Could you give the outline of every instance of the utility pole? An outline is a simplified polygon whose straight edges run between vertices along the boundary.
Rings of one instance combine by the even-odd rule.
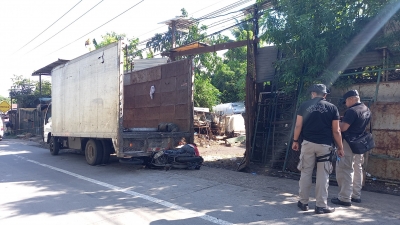
[[[257,2],[254,6],[253,24],[253,32],[254,50],[254,55],[257,55],[258,49],[258,43],[256,41],[258,38],[259,29],[259,25],[258,21],[259,21],[258,9],[258,5]]]
[[[172,20],[171,23],[172,21],[171,26],[172,37],[172,41],[171,45],[172,43],[172,48],[175,48],[176,46],[176,20]]]
[[[176,47],[176,38],[177,40],[176,33],[177,31],[186,32],[188,32],[188,29],[190,25],[193,21],[190,19],[185,18],[181,17],[176,17],[174,18],[173,18],[163,22],[158,23],[160,24],[164,24],[168,25],[171,29],[171,49],[177,48]],[[171,61],[175,61],[176,57],[173,55],[170,56]]]
[[[258,4],[254,4],[253,21],[253,37],[251,41],[248,35],[247,58],[247,64],[246,87],[246,97],[245,102],[246,114],[245,118],[246,138],[246,149],[243,160],[239,165],[237,169],[239,171],[243,171],[247,169],[250,163],[251,157],[252,146],[251,139],[252,141],[255,134],[254,130],[255,124],[258,92],[260,92],[260,84],[256,84],[256,61],[258,42],[257,43],[258,33]]]
[[[172,20],[171,23],[172,41],[171,39],[172,43],[171,44],[173,50],[176,46],[176,20]],[[171,58],[171,61],[175,61],[177,59],[173,56],[169,58]]]

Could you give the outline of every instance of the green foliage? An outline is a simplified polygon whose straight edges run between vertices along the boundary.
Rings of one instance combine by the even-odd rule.
[[[275,44],[284,54],[284,58],[278,61],[276,67],[280,74],[280,81],[284,90],[289,91],[295,90],[301,79],[306,88],[313,83],[325,83],[330,86],[328,82],[332,76],[338,75],[325,70],[342,49],[344,49],[350,42],[378,13],[389,0],[344,0],[336,1],[326,0],[304,1],[280,0],[273,0],[274,8],[263,15],[262,20],[263,33],[261,38],[269,43]],[[375,38],[366,49],[376,46],[377,40],[382,41],[384,38]]]
[[[245,97],[245,79],[247,72],[247,47],[240,47],[238,48],[230,49],[224,54],[224,58],[223,63],[218,64],[213,77],[212,78],[212,82],[221,92],[221,101],[225,103],[229,102],[233,102],[244,101]],[[232,30],[232,34],[233,34],[237,41],[244,40],[248,38],[252,38],[253,33],[245,29],[252,29],[245,26],[240,27]]]
[[[204,54],[196,55],[194,58],[194,70],[195,74],[194,89],[194,102],[195,106],[212,108],[211,107],[219,102],[220,91],[216,88],[215,88],[211,82],[211,78],[218,65],[222,63],[221,58],[215,53],[206,53]],[[182,46],[195,41],[204,42],[210,44],[218,43],[223,37],[219,36],[206,38],[207,34],[206,33],[207,27],[199,24],[195,22],[189,27],[187,32],[176,31],[175,36],[176,46]],[[157,34],[145,45],[150,51],[148,56],[152,57],[154,53],[152,52],[163,52],[172,49],[172,31],[170,27],[167,33]],[[181,9],[182,17],[187,17],[188,13],[185,9]]]
[[[51,82],[46,80],[42,80],[41,89],[41,97],[51,97]],[[35,87],[34,95],[39,97],[40,95],[40,91],[39,82],[34,82],[32,83],[36,86]]]
[[[128,64],[130,65],[133,61],[134,58],[138,58],[143,59],[142,50],[138,50],[139,39],[134,37],[130,39],[128,39],[127,48],[127,52],[123,53],[128,55],[126,56],[128,57],[124,57],[124,64],[125,68]],[[104,35],[101,35],[102,39],[100,43],[98,43],[96,39],[93,39],[93,44],[95,47],[95,49],[98,49],[107,45],[115,42],[119,40],[122,40],[126,38],[126,34],[117,34],[117,33],[113,31],[109,33],[108,32]]]
[[[209,107],[222,102],[232,102],[243,101],[245,98],[245,79],[247,71],[247,46],[233,49],[227,51],[222,59],[217,53],[206,53],[194,56],[195,76],[195,88],[194,101],[196,106],[205,107]],[[179,31],[175,33],[176,46],[182,46],[197,41],[211,45],[232,41],[226,36],[221,35],[207,36],[207,27],[195,22],[189,28],[187,33]],[[154,52],[163,52],[172,48],[172,31],[170,28],[167,33],[157,34],[145,45]],[[248,24],[244,23],[239,28],[232,31],[232,35],[235,37],[236,41],[252,38],[252,27]],[[185,9],[181,9],[182,17],[187,17],[188,13]]]
[[[44,97],[51,97],[51,82],[46,80],[42,81],[41,90],[42,93],[40,95],[40,86],[39,88],[40,83],[37,81],[32,81],[29,79],[25,78],[21,75],[14,75],[11,79],[13,83],[12,87],[10,91],[10,96],[13,100],[13,103],[17,103],[21,108],[35,108],[39,103],[39,98]]]
[[[101,36],[102,38],[101,42],[99,44],[96,39],[93,39],[93,43],[95,47],[95,49],[98,49],[107,45],[123,39],[126,38],[126,34],[117,34],[117,33],[113,31],[109,33],[108,32],[104,35]]]
[[[9,103],[10,103],[10,99],[7,97],[1,96],[0,94],[0,102],[5,101]]]
[[[219,103],[218,94],[219,96],[219,90],[214,87],[211,83],[209,77],[200,75],[201,74],[196,74],[195,76],[195,80],[194,87],[195,85],[194,100],[194,105],[197,107],[206,107],[211,109],[212,107],[213,106]]]

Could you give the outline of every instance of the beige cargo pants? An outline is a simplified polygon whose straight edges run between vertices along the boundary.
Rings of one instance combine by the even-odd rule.
[[[316,157],[322,156],[330,153],[330,147],[332,146],[314,143],[304,140],[302,144],[300,157],[300,161],[298,167],[301,172],[301,175],[299,183],[299,192],[300,202],[304,204],[308,204],[309,200],[310,192],[312,181],[313,170],[316,162]],[[315,189],[316,207],[327,207],[327,202],[329,182],[329,175],[332,171],[332,163],[326,161],[326,162],[317,162],[316,185]]]
[[[361,197],[361,193],[363,178],[363,171],[362,167],[364,160],[363,154],[354,154],[351,149],[347,142],[343,139],[343,144],[345,156],[340,159],[336,164],[336,177],[340,190],[338,195],[338,199],[345,202],[351,202],[351,198],[360,199]]]

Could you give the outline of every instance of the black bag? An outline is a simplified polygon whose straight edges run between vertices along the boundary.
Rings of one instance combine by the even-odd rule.
[[[369,132],[364,132],[363,134],[358,137],[350,139],[345,137],[345,139],[349,145],[351,149],[354,154],[363,154],[368,151],[375,147],[375,142],[374,142],[372,134]]]
[[[328,154],[317,157],[316,158],[316,162],[325,162],[327,161],[332,163],[337,161],[338,157],[337,153],[337,149],[332,147],[330,149],[330,153],[328,153]]]

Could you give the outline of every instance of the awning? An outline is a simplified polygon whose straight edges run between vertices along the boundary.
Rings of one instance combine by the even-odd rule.
[[[51,76],[51,73],[52,69],[60,65],[67,63],[70,60],[59,59],[58,60],[32,73],[32,76],[36,76],[43,75]]]

